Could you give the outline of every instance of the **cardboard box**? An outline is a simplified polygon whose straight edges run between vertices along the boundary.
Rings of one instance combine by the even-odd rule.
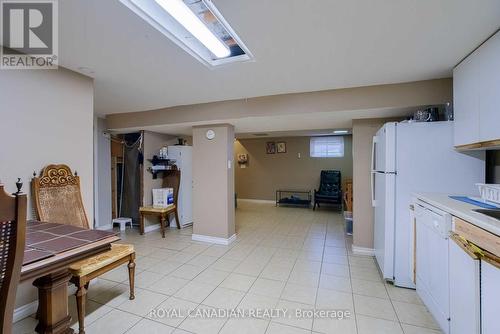
[[[152,189],[153,197],[153,206],[163,208],[173,204],[174,200],[173,195],[173,188],[159,188],[157,189]]]

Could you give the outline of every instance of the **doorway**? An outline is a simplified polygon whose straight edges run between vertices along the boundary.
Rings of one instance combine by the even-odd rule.
[[[143,152],[142,142],[143,135],[141,131],[137,133],[123,134],[113,136],[111,142],[111,186],[112,218],[125,217],[132,218],[134,223],[138,223],[139,219],[139,208],[142,204],[143,164]]]

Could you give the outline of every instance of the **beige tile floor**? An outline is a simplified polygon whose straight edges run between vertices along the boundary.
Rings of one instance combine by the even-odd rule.
[[[88,294],[86,322],[86,333],[141,333],[261,333],[276,334],[280,333],[397,334],[439,334],[438,327],[414,291],[395,287],[382,281],[373,258],[353,255],[350,251],[351,240],[344,235],[342,215],[331,211],[315,211],[297,208],[276,208],[272,205],[240,202],[236,214],[237,240],[230,247],[191,241],[191,229],[169,230],[164,240],[156,231],[141,237],[135,229],[122,234],[123,241],[134,244],[137,252],[136,299],[129,302],[126,267],[119,268],[92,282]],[[238,319],[214,318],[208,319],[188,317],[165,318],[151,317],[150,311],[159,307],[165,309],[255,308],[320,309],[337,309],[348,310],[353,314],[351,318],[342,320],[284,317],[271,319],[267,317]],[[30,317],[15,324],[14,333],[32,333],[35,323],[34,317]],[[74,296],[69,297],[71,316],[76,319]],[[73,320],[73,328],[78,328]]]

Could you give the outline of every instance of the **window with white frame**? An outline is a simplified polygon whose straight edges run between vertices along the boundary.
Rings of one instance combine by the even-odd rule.
[[[344,156],[344,140],[343,136],[327,136],[323,137],[310,137],[310,157],[325,158],[336,158]]]

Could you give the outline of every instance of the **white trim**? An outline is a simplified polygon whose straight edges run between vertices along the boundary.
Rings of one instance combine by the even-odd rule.
[[[223,245],[228,245],[235,241],[236,239],[236,234],[233,234],[231,237],[227,238],[214,237],[205,235],[193,234],[192,235],[192,240],[194,241],[198,241],[211,243]]]
[[[113,229],[113,225],[111,224],[106,224],[108,225],[99,226],[95,227],[95,229],[100,230],[111,230]]]
[[[269,204],[276,204],[276,201],[274,200],[270,200],[252,199],[243,199],[238,198],[237,201],[240,202],[254,203]]]
[[[144,233],[147,233],[158,230],[160,229],[160,225],[158,224],[152,224],[154,225],[149,225],[144,227]]]
[[[15,309],[13,315],[13,321],[14,323],[26,318],[37,312],[38,305],[38,301],[37,300],[27,304],[23,305]]]
[[[375,251],[373,248],[369,248],[356,246],[353,245],[352,247],[352,251],[354,255],[370,256],[374,256],[375,255]]]

